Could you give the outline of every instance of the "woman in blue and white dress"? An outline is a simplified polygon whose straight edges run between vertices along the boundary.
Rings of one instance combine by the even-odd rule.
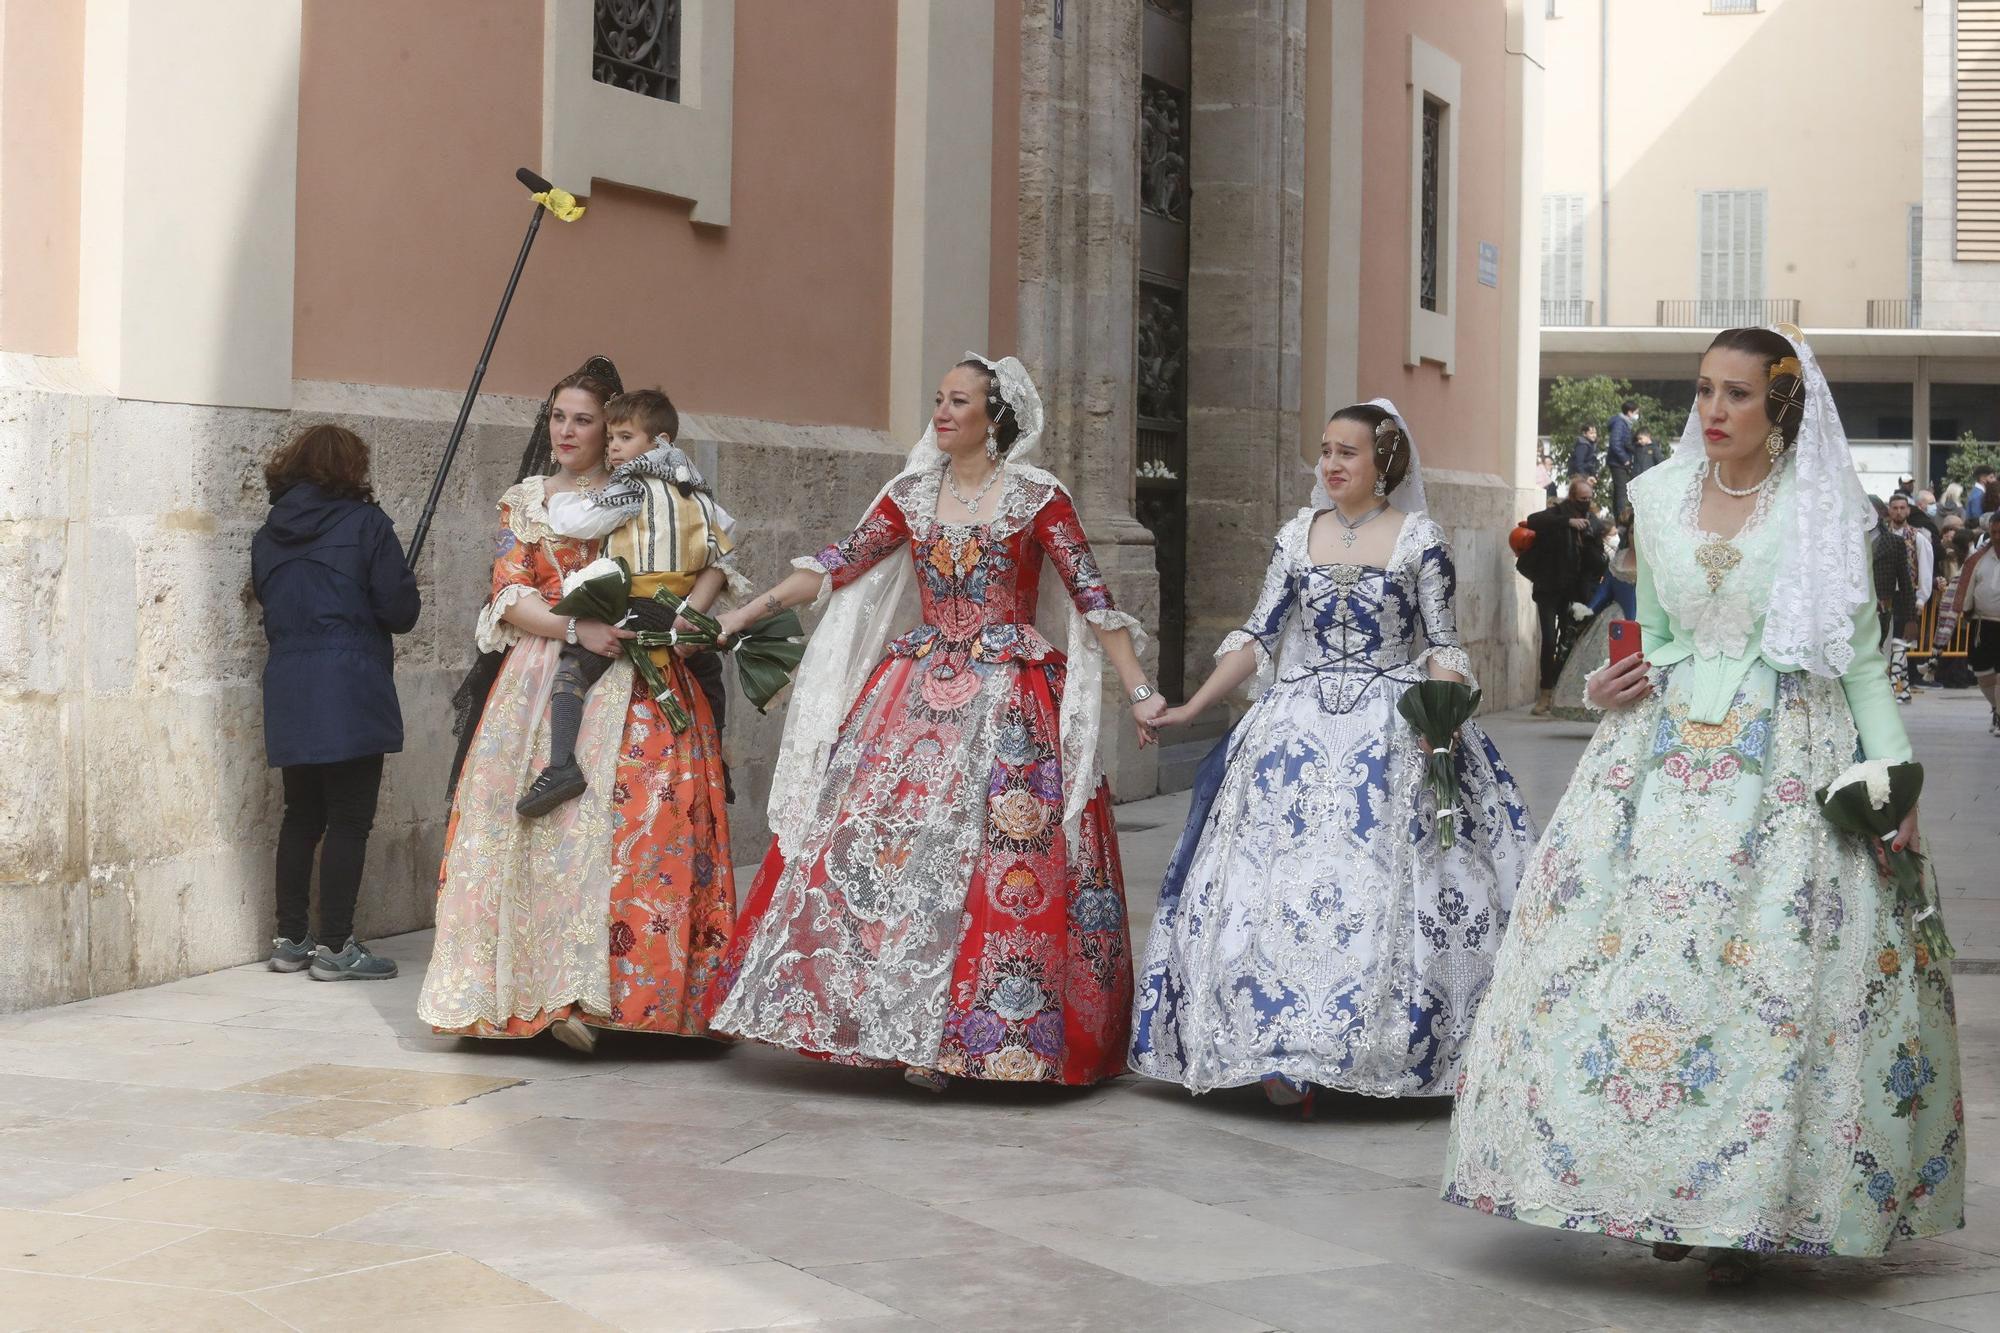
[[[1314,1085],[1382,1097],[1448,1093],[1534,836],[1531,818],[1495,747],[1475,723],[1466,724],[1453,748],[1461,790],[1454,847],[1438,849],[1436,802],[1422,782],[1428,747],[1396,710],[1404,690],[1427,677],[1472,682],[1471,664],[1456,633],[1454,560],[1441,527],[1423,512],[1421,472],[1407,425],[1385,398],[1336,412],[1322,439],[1313,504],[1281,528],[1257,606],[1249,621],[1222,642],[1215,671],[1188,702],[1159,716],[1161,726],[1188,722],[1256,675],[1262,695],[1202,767],[1187,823],[1167,875],[1137,983],[1131,1062],[1134,1070],[1200,1091],[1259,1082],[1279,1105],[1309,1100]]]

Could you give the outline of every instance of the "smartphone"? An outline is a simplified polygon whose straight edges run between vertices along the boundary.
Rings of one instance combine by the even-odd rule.
[[[1620,619],[1612,621],[1609,630],[1609,663],[1615,664],[1627,657],[1638,654],[1641,650],[1641,629],[1636,621]]]

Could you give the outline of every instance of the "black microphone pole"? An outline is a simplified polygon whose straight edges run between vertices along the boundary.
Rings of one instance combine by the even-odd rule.
[[[572,220],[582,212],[567,195],[556,201],[545,197],[557,193],[550,182],[524,167],[516,172],[517,179],[536,196],[535,210],[446,445],[445,450],[405,556],[408,563],[415,566],[441,498],[442,490],[465,431],[489,361],[545,211],[576,210],[563,220]]]

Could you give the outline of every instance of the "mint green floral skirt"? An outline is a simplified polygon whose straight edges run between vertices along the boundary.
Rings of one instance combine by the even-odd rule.
[[[1665,669],[1664,688],[1636,707],[1606,716],[1532,857],[1460,1077],[1444,1185],[1447,1201],[1540,1225],[1691,1245],[1811,1254],[1879,1255],[1893,1242],[1962,1227],[1965,1139],[1949,965],[1924,954],[1864,842],[1834,832],[1811,795],[1855,760],[1857,736],[1839,683],[1755,664],[1720,724],[1691,721],[1686,698],[1691,673]]]

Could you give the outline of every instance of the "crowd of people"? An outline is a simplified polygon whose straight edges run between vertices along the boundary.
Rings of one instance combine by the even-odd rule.
[[[1643,649],[1593,672],[1586,693],[1604,719],[1541,832],[1496,746],[1476,721],[1430,736],[1405,706],[1477,682],[1457,630],[1454,553],[1429,514],[1411,423],[1385,398],[1344,407],[1325,425],[1307,505],[1277,531],[1263,584],[1193,696],[1172,705],[1145,678],[1140,623],[1115,607],[1067,489],[1030,461],[1044,429],[1041,398],[1018,360],[969,357],[943,376],[926,431],[853,528],[756,594],[734,572],[734,520],[684,453],[665,394],[627,390],[602,360],[556,384],[517,484],[502,494],[490,594],[480,613],[420,1015],[439,1032],[477,1039],[551,1037],[587,1053],[602,1029],[754,1040],[830,1062],[884,1068],[935,1094],[957,1078],[1087,1085],[1131,1071],[1197,1092],[1242,1085],[1309,1112],[1316,1091],[1456,1098],[1442,1198],[1486,1213],[1649,1243],[1664,1260],[1703,1246],[1714,1281],[1742,1281],[1763,1252],[1859,1256],[1963,1226],[1965,1141],[1948,963],[1917,939],[1918,912],[1878,872],[1878,848],[1822,819],[1810,796],[1854,762],[1911,759],[1867,582],[1905,539],[1873,526],[1824,378],[1803,338],[1727,330],[1700,361],[1689,434],[1668,458],[1651,457],[1629,407],[1609,429],[1617,550],[1586,472],[1527,526],[1545,659],[1571,606],[1616,605],[1644,628]],[[352,905],[383,755],[400,749],[390,639],[417,619],[414,582],[368,489],[366,448],[348,432],[315,427],[271,463],[272,522],[258,540],[257,585],[271,639],[266,738],[287,793],[272,966],[332,981],[394,972],[352,937]],[[691,644],[637,651],[631,627],[558,609],[608,552],[698,613],[716,606],[726,645],[784,609],[823,601],[797,670],[768,804],[769,849],[740,910],[734,900],[721,705]],[[1097,759],[1104,663],[1116,671],[1141,746],[1250,685],[1255,702],[1206,758],[1136,966],[1110,793]],[[1945,568],[1954,615],[1996,620],[1996,569],[1978,546]],[[308,931],[304,871],[322,829],[320,933]],[[1912,809],[1893,845],[1920,846]],[[916,623],[896,618],[914,586]]]

